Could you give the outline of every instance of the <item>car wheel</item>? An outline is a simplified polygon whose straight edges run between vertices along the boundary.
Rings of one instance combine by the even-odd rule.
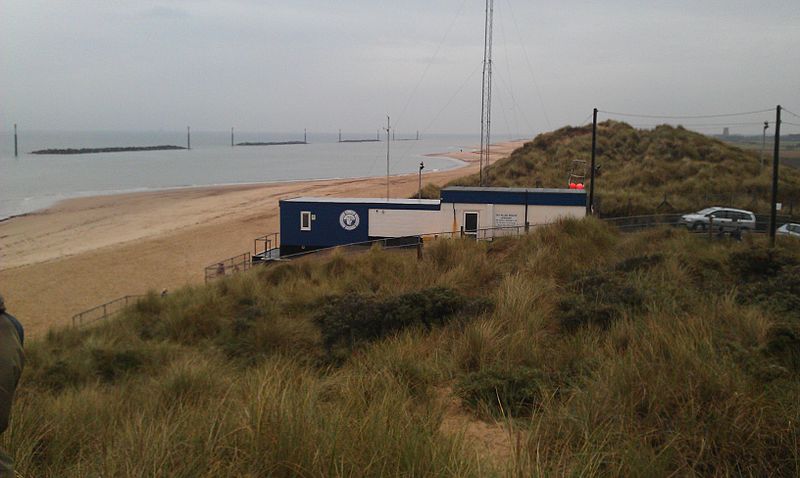
[[[703,223],[699,222],[696,222],[691,225],[691,229],[692,231],[696,231],[701,230],[699,231],[705,230],[705,226]]]

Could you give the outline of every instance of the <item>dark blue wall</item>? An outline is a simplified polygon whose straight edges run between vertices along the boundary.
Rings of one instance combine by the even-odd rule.
[[[483,190],[474,190],[442,189],[441,194],[442,203],[481,204],[515,204],[524,205],[527,199],[527,205],[570,206],[585,206],[587,201],[585,190],[568,190],[556,192],[548,192],[532,190],[527,192],[523,189],[512,189],[504,191],[495,189]]]
[[[280,240],[282,245],[290,246],[325,247],[369,241],[368,230],[369,209],[401,209],[424,210],[439,210],[439,205],[430,205],[371,203],[279,201],[280,213]],[[340,224],[340,216],[342,212],[349,209],[356,212],[360,219],[358,227],[351,231],[345,230]],[[309,211],[317,217],[312,222],[311,231],[300,231],[300,215],[301,211]]]

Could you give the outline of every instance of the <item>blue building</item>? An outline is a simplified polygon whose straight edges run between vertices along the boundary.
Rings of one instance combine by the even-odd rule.
[[[504,230],[549,223],[563,217],[584,217],[586,210],[586,194],[584,190],[562,189],[460,187],[451,187],[441,190],[441,200],[315,197],[299,197],[280,201],[280,255],[284,256],[300,252],[335,246],[369,241],[374,239],[432,235],[458,232],[482,238],[490,238],[502,234]]]

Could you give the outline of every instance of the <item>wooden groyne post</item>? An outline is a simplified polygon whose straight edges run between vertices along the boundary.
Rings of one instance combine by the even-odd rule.
[[[190,150],[191,148],[191,141],[190,132],[190,128],[191,127],[187,126],[187,150]]]
[[[18,158],[18,145],[17,128],[17,124],[14,124],[14,156]]]

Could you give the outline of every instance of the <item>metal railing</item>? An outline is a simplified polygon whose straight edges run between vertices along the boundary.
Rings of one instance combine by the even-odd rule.
[[[72,318],[72,323],[73,327],[78,327],[109,318],[117,314],[130,305],[138,301],[144,295],[127,295],[94,307],[74,315]]]
[[[601,220],[615,226],[621,231],[626,232],[630,232],[647,228],[662,226],[685,226],[685,224],[681,224],[681,217],[685,214],[656,214],[652,215],[629,216],[609,218],[602,218]],[[755,227],[751,230],[747,231],[751,233],[767,233],[769,230],[769,223],[770,219],[769,215],[763,215],[755,214],[756,220]],[[688,229],[692,232],[705,233],[716,231],[712,221],[709,225],[696,229]],[[777,226],[790,222],[797,221],[791,216],[783,215],[777,217]],[[741,229],[734,223],[725,223],[724,228],[726,232]]]
[[[245,271],[251,267],[252,263],[251,252],[247,252],[223,260],[208,266],[204,270],[204,279],[206,283],[211,280]]]
[[[320,248],[284,255],[279,254],[278,232],[255,239],[255,255],[270,259],[292,260],[312,256],[323,256],[337,250],[349,253],[363,252],[377,246],[384,250],[408,249],[416,248],[420,257],[423,245],[427,242],[441,238],[462,238],[478,240],[491,240],[501,237],[521,236],[552,223],[545,224],[536,224],[496,227],[466,230],[462,227],[457,231],[448,231],[390,238],[385,238]],[[648,228],[664,226],[682,226],[680,222],[682,214],[671,213],[607,218],[599,219],[614,226],[622,232],[632,232]],[[249,269],[251,264],[249,252],[207,267],[205,278],[206,282],[221,277]],[[769,224],[769,215],[756,215],[756,227],[749,233],[767,233]],[[741,237],[737,229],[727,225],[725,232],[734,237]],[[689,231],[712,236],[716,230],[708,229]],[[792,216],[778,216],[778,224],[793,221]],[[262,252],[259,252],[259,244],[263,244]]]
[[[254,247],[253,258],[257,258],[261,260],[267,260],[279,258],[279,249],[280,245],[279,240],[279,233],[271,233],[254,239]]]
[[[489,241],[495,238],[521,236],[536,228],[546,226],[546,224],[531,225],[507,226],[466,230],[462,227],[459,231],[447,231],[389,238],[384,238],[320,248],[281,256],[281,259],[291,260],[313,255],[323,255],[334,251],[363,252],[377,246],[384,250],[409,249],[414,248],[421,249],[424,244],[437,239],[462,238],[483,241]]]

